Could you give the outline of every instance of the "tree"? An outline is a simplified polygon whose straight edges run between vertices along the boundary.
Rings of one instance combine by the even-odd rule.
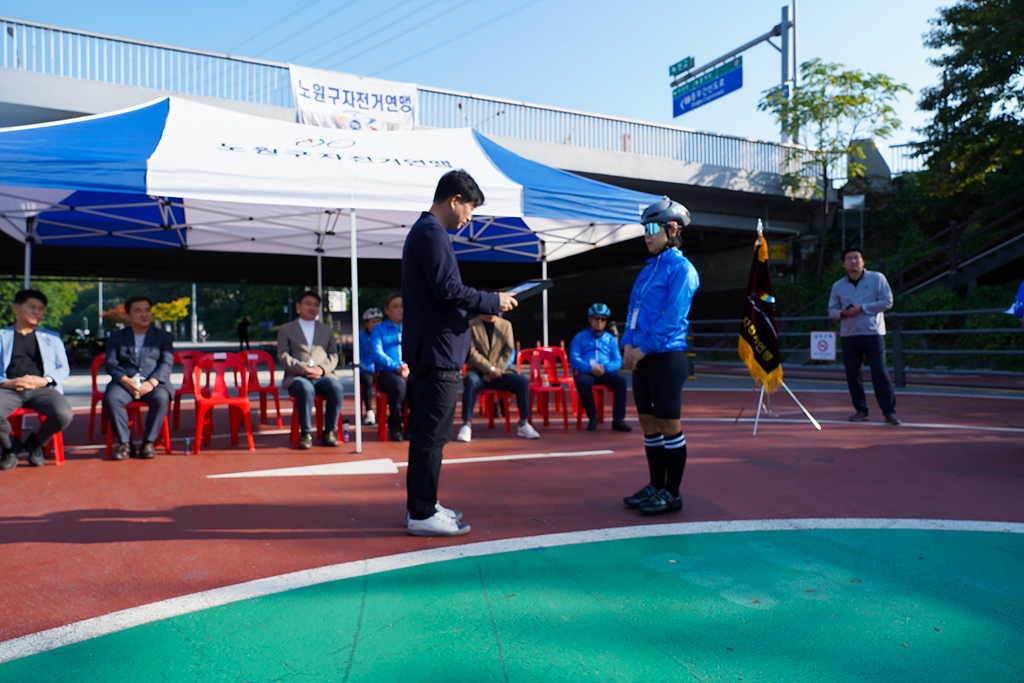
[[[801,85],[794,88],[790,99],[779,97],[775,88],[766,92],[757,109],[772,112],[789,136],[799,142],[802,133],[806,147],[789,147],[786,152],[784,184],[796,196],[822,197],[822,225],[818,238],[818,260],[815,277],[820,277],[824,261],[825,236],[830,222],[829,190],[835,167],[844,159],[865,158],[865,154],[857,140],[867,138],[887,139],[902,125],[892,106],[901,92],[912,92],[908,87],[883,74],[867,74],[859,70],[846,71],[843,65],[814,59],[801,64]],[[863,176],[864,165],[854,162],[847,162],[847,178]]]
[[[183,297],[165,303],[163,302],[157,303],[152,306],[152,313],[155,320],[162,322],[168,322],[172,323],[172,333],[173,335],[174,323],[188,316],[191,297]]]
[[[1024,174],[1024,0],[963,0],[956,5],[939,10],[939,17],[931,20],[933,29],[925,35],[924,46],[947,52],[929,62],[943,71],[942,85],[923,89],[919,109],[935,113],[930,124],[918,130],[926,139],[917,145],[917,154],[926,158],[935,178],[939,195],[949,197],[966,192],[981,191],[990,180],[995,180],[994,195],[1019,186]]]
[[[39,291],[47,296],[48,302],[42,325],[52,330],[61,331],[63,319],[71,310],[77,301],[79,292],[82,288],[79,283],[71,281],[49,280],[33,280],[31,288]],[[6,327],[13,324],[16,318],[10,305],[13,301],[15,294],[23,289],[21,281],[6,280],[0,282],[0,327]]]

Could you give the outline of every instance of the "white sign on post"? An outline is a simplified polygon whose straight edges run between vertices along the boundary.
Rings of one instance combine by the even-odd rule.
[[[289,64],[289,68],[297,109],[297,122],[325,127],[353,130],[414,130],[416,123],[417,85],[377,79],[293,65]]]
[[[810,334],[810,360],[817,360],[836,361],[836,333],[833,331],[812,331]]]

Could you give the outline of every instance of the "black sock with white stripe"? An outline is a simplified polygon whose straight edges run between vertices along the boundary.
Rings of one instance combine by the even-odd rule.
[[[678,435],[664,437],[664,454],[667,473],[664,488],[674,496],[679,496],[679,490],[686,462],[687,454],[685,437],[681,431]]]
[[[644,441],[645,449],[649,467],[650,477],[650,484],[656,489],[664,488],[666,473],[665,446],[664,437],[659,432],[651,435],[644,435]]]

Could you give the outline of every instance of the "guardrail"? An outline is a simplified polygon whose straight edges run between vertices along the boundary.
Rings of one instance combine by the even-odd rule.
[[[893,175],[924,171],[927,167],[926,160],[922,157],[911,156],[915,150],[915,143],[906,143],[904,144],[889,145],[890,160],[889,164],[890,170]]]
[[[184,48],[0,17],[0,67],[179,93],[293,108],[294,104],[287,64]],[[434,88],[419,86],[419,126],[441,128],[473,127],[486,134],[600,150],[623,152],[776,174],[803,166],[795,159],[787,160],[787,149],[801,153],[801,147],[644,122]],[[812,168],[800,172],[812,178]]]
[[[906,387],[906,357],[911,356],[977,356],[994,357],[1015,356],[1024,358],[1024,329],[1015,321],[1016,327],[974,328],[959,326],[955,328],[935,329],[904,329],[904,320],[947,318],[965,318],[969,316],[1004,314],[1003,309],[975,309],[968,310],[886,313],[887,331],[886,338],[890,353],[886,356],[892,363],[896,387]],[[688,350],[705,354],[728,352],[736,348],[738,343],[740,323],[738,319],[690,320],[691,332],[696,341],[722,340],[711,346],[691,346]],[[977,334],[990,334],[1009,335],[1010,343],[1019,348],[981,349],[959,348],[947,345],[942,348],[923,348],[923,344],[909,344],[908,341],[925,338],[929,336],[945,337],[951,335],[959,335],[959,339]],[[780,344],[783,339],[808,338],[808,346],[792,346],[779,348],[781,354],[808,352],[810,329],[790,330],[784,328],[801,327],[808,323],[825,322],[818,329],[834,329],[837,322],[826,316],[778,317]],[[736,332],[695,331],[694,327],[704,326],[736,326]],[[1014,340],[1014,336],[1020,336],[1020,341]]]

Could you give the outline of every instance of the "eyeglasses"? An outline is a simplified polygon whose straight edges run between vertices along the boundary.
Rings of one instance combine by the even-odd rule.
[[[608,318],[603,316],[591,316],[592,319],[598,321],[603,322],[607,322]]]
[[[662,229],[662,225],[659,223],[648,223],[644,225],[647,235],[655,235],[659,233]]]

